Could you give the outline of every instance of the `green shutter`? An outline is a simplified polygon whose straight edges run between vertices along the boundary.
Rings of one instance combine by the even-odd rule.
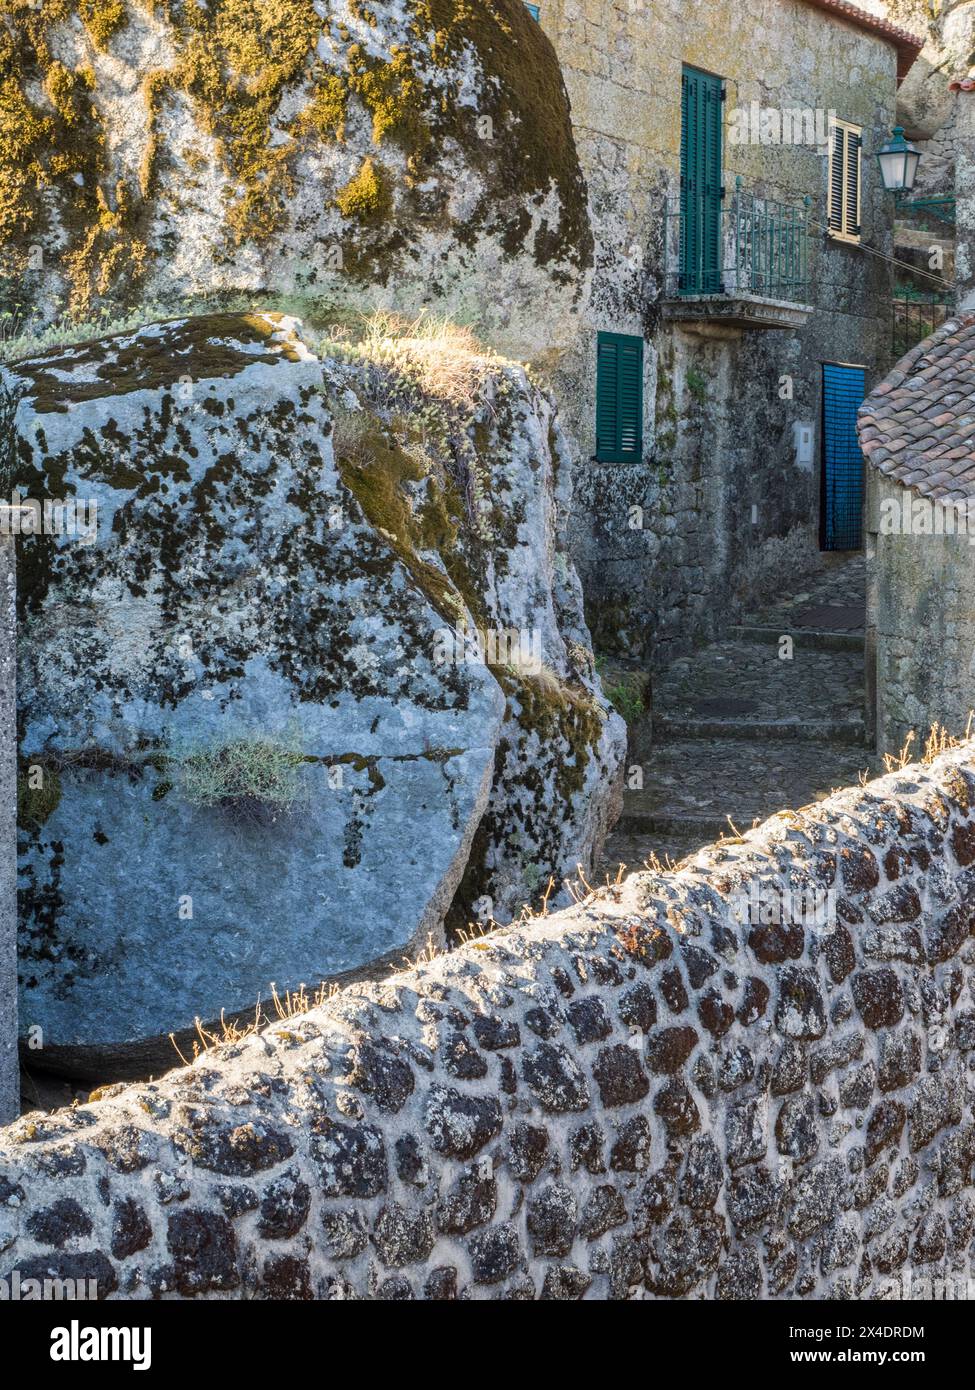
[[[721,270],[721,232],[723,103],[722,81],[718,76],[685,66],[682,71],[681,138],[681,220],[679,292],[686,294],[722,293]]]
[[[597,339],[596,421],[596,457],[603,462],[637,462],[642,456],[643,394],[643,339],[635,336],[600,332]]]

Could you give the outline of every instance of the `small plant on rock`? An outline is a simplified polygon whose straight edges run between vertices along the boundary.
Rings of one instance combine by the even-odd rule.
[[[305,756],[295,742],[282,743],[266,738],[245,735],[178,753],[173,757],[174,781],[188,804],[205,808],[222,808],[235,823],[267,825],[292,812],[304,797],[305,789],[302,773]]]

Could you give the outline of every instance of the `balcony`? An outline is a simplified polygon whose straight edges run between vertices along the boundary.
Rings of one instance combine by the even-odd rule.
[[[737,336],[746,329],[796,329],[803,326],[814,309],[809,302],[808,251],[809,198],[802,206],[791,206],[744,191],[739,180],[729,200],[689,191],[667,201],[665,212],[665,283],[662,307],[664,318],[709,336]]]

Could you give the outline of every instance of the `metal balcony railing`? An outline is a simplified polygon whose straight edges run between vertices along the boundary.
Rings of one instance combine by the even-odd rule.
[[[943,325],[951,316],[954,310],[954,300],[950,294],[932,291],[921,291],[910,285],[900,285],[895,290],[892,300],[892,329],[890,358],[893,363]]]
[[[810,198],[806,198],[802,206],[789,205],[747,192],[738,179],[731,195],[723,199],[687,191],[667,201],[665,215],[666,297],[753,297],[795,304],[809,303],[808,239]]]

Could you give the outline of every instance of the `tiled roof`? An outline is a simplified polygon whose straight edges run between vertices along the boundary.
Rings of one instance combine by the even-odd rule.
[[[867,398],[859,410],[858,427],[862,451],[869,464],[889,477],[931,498],[958,499],[975,496],[975,314],[965,314],[947,321],[941,328],[909,352]]]
[[[896,47],[898,54],[897,78],[899,82],[903,80],[924,45],[924,39],[903,28],[876,16],[844,0],[804,0],[816,8],[836,15],[861,28],[885,38]]]

